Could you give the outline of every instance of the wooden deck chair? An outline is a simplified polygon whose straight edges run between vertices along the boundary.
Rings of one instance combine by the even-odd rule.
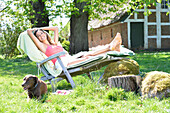
[[[90,79],[92,79],[91,74],[90,76],[90,72],[97,70],[98,70],[102,67],[107,65],[113,62],[120,60],[125,59],[124,57],[116,57],[108,56],[104,58],[103,56],[98,56],[90,58],[89,59],[75,65],[72,65],[66,68],[63,64],[60,58],[59,57],[59,56],[64,54],[64,52],[61,52],[56,54],[52,56],[51,56],[44,60],[38,63],[37,62],[38,68],[39,66],[42,72],[45,76],[41,77],[41,80],[45,80],[43,81],[49,80],[52,86],[52,87],[54,91],[55,81],[59,82],[58,81],[65,79],[70,83],[73,88],[75,87],[75,84],[72,78],[74,76],[80,75],[81,74],[85,74],[83,73],[87,74]],[[52,59],[54,58],[58,58],[57,59],[60,63],[61,66],[63,70],[61,74],[56,77],[52,76],[48,71],[43,65],[43,64]]]
[[[47,58],[46,56],[45,58],[43,53],[39,51],[26,32],[24,32],[20,34],[17,45],[18,49],[22,52],[20,53],[24,52],[28,55],[31,60],[37,62],[37,65],[38,67],[44,75],[44,76],[40,79],[45,81],[47,80],[49,81],[52,87],[52,90],[54,93],[55,89],[55,85],[56,80],[57,82],[63,79],[65,79],[70,83],[73,88],[75,87],[75,84],[72,78],[74,76],[79,75],[85,73],[91,78],[90,74],[88,74],[92,71],[98,70],[99,69],[104,66],[108,65],[108,64],[125,58],[126,57],[121,57],[119,56],[124,56],[132,54],[134,54],[133,52],[127,49],[125,50],[126,52],[121,53],[113,51],[109,52],[108,53],[108,54],[91,57],[89,59],[77,64],[71,65],[69,67],[65,67],[59,56],[63,55],[67,52],[64,51],[53,55]],[[57,58],[57,60],[62,69],[60,71],[58,75],[56,76],[51,68],[49,68],[50,63],[52,64],[51,60],[54,58]],[[114,56],[117,55],[117,57]]]

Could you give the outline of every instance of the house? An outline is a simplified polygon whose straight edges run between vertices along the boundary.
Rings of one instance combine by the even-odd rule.
[[[166,14],[169,10],[170,13],[170,7],[168,7],[166,3],[170,4],[170,0],[162,0],[162,4],[158,3],[156,4],[158,5],[149,7],[149,9],[152,13],[152,14],[148,16],[144,16],[145,8],[141,9],[138,9],[133,12],[133,15],[128,15],[128,13],[127,12],[119,11],[119,15],[115,14],[107,14],[113,19],[99,21],[101,20],[95,20],[89,21],[89,29],[88,33],[89,47],[94,47],[98,45],[101,45],[106,44],[111,42],[115,36],[117,32],[120,32],[122,37],[122,43],[125,47],[136,50],[137,49],[170,49],[170,14],[166,16]],[[90,29],[93,28],[93,30]]]

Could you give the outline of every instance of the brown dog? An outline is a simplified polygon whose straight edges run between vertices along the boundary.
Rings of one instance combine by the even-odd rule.
[[[46,83],[41,80],[37,79],[39,78],[34,75],[26,75],[23,80],[24,82],[22,84],[22,88],[23,86],[25,91],[26,89],[28,92],[28,96],[31,100],[33,98],[40,99],[41,99],[41,95],[45,94],[47,91],[47,87]]]

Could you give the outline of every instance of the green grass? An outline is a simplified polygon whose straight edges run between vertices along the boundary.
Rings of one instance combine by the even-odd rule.
[[[135,60],[139,63],[140,67],[140,71],[144,73],[152,71],[162,71],[170,73],[170,68],[169,70],[170,64],[170,52],[154,52],[152,53],[139,53],[134,56],[130,57],[130,58]]]
[[[76,87],[73,92],[68,95],[55,95],[51,93],[51,85],[48,86],[48,94],[44,96],[42,100],[38,101],[33,99],[27,102],[27,94],[21,86],[23,77],[28,74],[33,74],[37,75],[38,70],[37,69],[36,64],[23,57],[12,59],[4,59],[0,58],[0,104],[1,102],[0,108],[0,112],[15,113],[45,113],[43,112],[51,113],[58,112],[65,113],[70,112],[93,113],[130,113],[128,112],[135,113],[149,113],[153,112],[166,113],[170,112],[170,98],[160,100],[156,99],[145,99],[143,100],[140,96],[135,94],[131,92],[125,92],[120,89],[108,89],[108,87],[97,84],[97,81],[100,76],[102,72],[104,72],[105,67],[98,71],[90,73],[94,76],[94,81],[89,80],[88,76],[82,75],[75,77],[73,77],[74,82],[75,80]],[[162,71],[170,73],[169,66],[170,68],[170,52],[159,52],[155,53],[138,53],[134,56],[128,58],[136,60],[140,66],[140,71],[144,74],[144,73],[157,70],[158,71]],[[64,80],[56,84],[58,89],[70,89],[71,85]],[[44,100],[48,101],[50,102],[44,102]],[[40,78],[42,74],[38,77]]]

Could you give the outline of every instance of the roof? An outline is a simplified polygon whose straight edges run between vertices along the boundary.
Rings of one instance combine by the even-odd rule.
[[[122,7],[120,6],[109,6],[108,4],[108,9],[106,7],[106,11],[108,11],[108,13],[106,14],[99,14],[101,18],[111,17],[110,18],[110,19],[105,20],[107,19],[100,20],[98,19],[90,20],[88,24],[88,29],[89,31],[92,27],[92,29],[96,29],[102,27],[107,26],[114,23],[119,22],[124,22],[125,20],[129,15],[127,11],[129,10],[129,7],[131,12],[135,11],[131,8],[130,4],[129,4],[131,0],[127,0],[129,1],[126,1],[125,5],[124,3]],[[115,12],[109,12],[108,10],[110,8],[115,8],[115,7],[119,10]]]
[[[100,20],[98,19],[90,20],[88,24],[88,29],[89,31],[92,27],[94,29],[106,26],[113,23],[117,22],[121,22],[125,20],[128,16],[128,13],[125,11],[121,10],[119,11],[115,12],[117,13],[110,12],[109,14],[105,14],[104,16],[104,14],[100,15],[102,17],[100,18],[110,17],[110,19],[104,20],[106,19]]]

